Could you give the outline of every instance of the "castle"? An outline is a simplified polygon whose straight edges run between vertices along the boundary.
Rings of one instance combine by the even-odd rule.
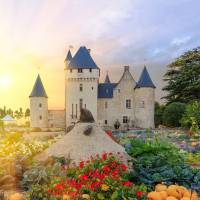
[[[138,82],[135,81],[129,70],[129,66],[124,66],[124,71],[120,79],[117,83],[111,83],[107,73],[104,83],[99,83],[100,69],[96,64],[91,56],[90,51],[82,45],[73,57],[69,49],[65,62],[65,109],[61,110],[48,110],[48,97],[39,75],[38,76],[32,91],[29,97],[30,99],[30,123],[31,127],[37,127],[41,128],[54,127],[66,128],[78,121],[81,108],[86,108],[92,112],[95,120],[99,125],[112,128],[116,123],[120,124],[121,128],[128,126],[131,127],[150,128],[154,128],[154,114],[155,92],[155,86],[152,81],[146,68],[143,69]]]

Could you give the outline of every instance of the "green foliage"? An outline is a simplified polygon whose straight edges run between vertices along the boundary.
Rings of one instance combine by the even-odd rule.
[[[161,139],[156,137],[151,139],[143,140],[145,139],[133,139],[131,142],[131,148],[129,151],[130,155],[136,159],[133,162],[133,168],[132,179],[137,183],[143,183],[151,187],[157,183],[164,182],[168,184],[177,183],[185,186],[190,188],[192,184],[193,185],[197,185],[200,180],[200,170],[196,169],[192,169],[186,162],[186,156],[174,145],[166,140],[166,138]]]
[[[157,101],[155,104],[155,115],[154,113],[155,126],[157,127],[162,124],[163,124],[163,122],[162,118],[165,107],[165,105],[160,105]]]
[[[173,103],[172,103],[166,106],[165,110],[164,108],[163,119],[163,124],[170,127],[179,127],[180,125],[180,121],[184,113],[185,109],[185,104],[179,102],[175,102]]]
[[[200,71],[200,47],[198,47],[185,53],[176,59],[175,61],[168,65],[168,70],[164,76],[164,80],[168,84],[162,89],[168,92],[168,95],[164,97],[167,101],[169,103],[176,102],[180,102],[187,103],[193,100],[196,100],[200,99],[200,75],[199,77]]]
[[[198,126],[199,125],[200,127],[200,101],[194,101],[187,105],[183,116],[181,120],[181,122],[182,126],[189,127],[193,126],[192,125],[192,122],[196,122]]]

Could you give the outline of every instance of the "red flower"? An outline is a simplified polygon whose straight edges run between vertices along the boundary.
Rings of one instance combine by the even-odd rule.
[[[115,171],[111,172],[111,175],[114,176],[118,175],[119,173],[119,171],[117,170],[113,170]]]
[[[107,153],[103,153],[102,155],[102,159],[105,160],[107,159]]]
[[[128,167],[126,165],[122,164],[121,163],[118,167],[122,169],[124,171],[126,171]]]
[[[64,188],[62,184],[57,184],[55,187],[55,189],[59,189],[60,190],[64,189]]]
[[[103,170],[107,172],[111,171],[110,170],[110,168],[106,165],[102,167]]]
[[[82,184],[80,182],[78,183],[77,183],[75,187],[77,190],[81,188],[82,188]]]
[[[80,180],[86,180],[84,181],[88,180],[88,176],[84,174],[83,174],[79,176]]]
[[[75,197],[76,196],[76,192],[69,192],[70,197]]]
[[[136,191],[136,193],[135,193],[137,197],[140,197],[144,194],[143,193],[142,191]]]
[[[69,187],[72,187],[76,185],[76,181],[77,180],[73,179],[71,180],[69,185],[71,186]]]
[[[126,182],[124,182],[123,185],[127,187],[130,187],[134,184],[132,182],[128,181]]]
[[[91,183],[91,187],[90,185],[91,189],[98,188],[100,187],[101,183],[99,182],[95,182]]]
[[[149,197],[148,196],[148,200],[153,200],[153,198]]]
[[[82,168],[84,167],[84,161],[82,161],[79,163],[79,167]]]

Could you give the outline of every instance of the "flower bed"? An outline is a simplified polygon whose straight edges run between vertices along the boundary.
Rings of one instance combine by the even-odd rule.
[[[79,166],[74,166],[73,168],[69,168],[63,165],[60,170],[63,175],[57,176],[59,175],[52,174],[50,179],[44,184],[39,186],[43,188],[42,189],[38,187],[37,183],[33,184],[31,182],[29,189],[27,197],[29,199],[68,199],[72,200],[81,199],[103,199],[107,200],[109,199],[113,200],[122,199],[137,199],[146,200],[146,189],[145,185],[136,186],[131,182],[129,180],[129,173],[126,165],[121,162],[111,153],[107,154],[105,153],[100,156],[93,157],[89,160],[80,162]],[[40,192],[37,191],[40,190]]]

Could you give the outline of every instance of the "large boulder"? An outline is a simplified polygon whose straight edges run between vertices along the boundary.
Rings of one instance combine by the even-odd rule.
[[[77,123],[73,129],[62,138],[55,143],[51,145],[50,146],[50,147],[43,152],[36,156],[36,160],[43,162],[44,162],[50,158],[48,157],[61,157],[70,158],[73,162],[77,163],[81,161],[82,160],[86,160],[93,156],[107,152],[111,152],[117,155],[121,155],[120,157],[120,158],[126,162],[130,159],[130,158],[123,147],[111,139],[102,129],[98,124],[94,123],[88,123],[84,121]],[[121,157],[122,155],[124,157],[122,159]]]

